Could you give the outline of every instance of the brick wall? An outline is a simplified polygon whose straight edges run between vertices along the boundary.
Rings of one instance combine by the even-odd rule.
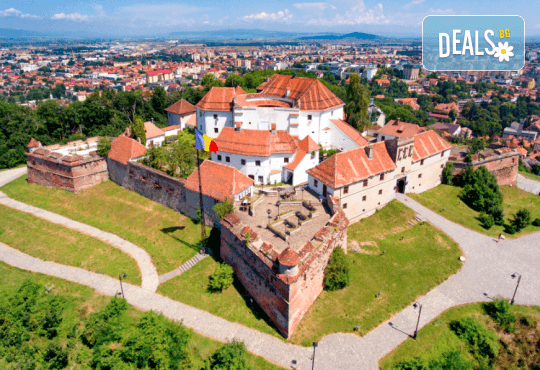
[[[245,239],[240,233],[246,227],[235,214],[228,215],[222,222],[220,254],[222,259],[234,268],[237,277],[249,293],[267,315],[284,337],[290,337],[306,313],[323,289],[324,269],[333,250],[337,247],[346,248],[348,220],[340,209],[320,231],[316,233],[314,238],[306,243],[297,250],[301,260],[297,275],[290,276],[279,273],[278,253],[256,235],[249,245],[245,245]]]
[[[517,186],[517,181],[519,158],[519,152],[506,152],[501,155],[494,155],[488,158],[481,158],[475,161],[471,164],[460,162],[454,162],[455,170],[454,174],[458,176],[465,167],[473,165],[475,170],[481,166],[485,166],[489,171],[495,175],[500,186],[505,185],[510,185]]]

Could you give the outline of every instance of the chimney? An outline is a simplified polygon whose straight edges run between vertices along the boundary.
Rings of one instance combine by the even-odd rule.
[[[288,88],[286,91],[285,98],[288,98],[290,94],[290,90]]]
[[[267,76],[266,76],[264,81],[267,82],[269,81],[269,77]]]
[[[271,126],[271,135],[275,135],[276,133],[276,123],[272,123]]]
[[[232,100],[233,104],[233,106],[237,106],[238,105],[237,102],[237,98],[233,98],[233,102]]]
[[[373,148],[370,146],[366,146],[365,148],[366,156],[369,158],[367,159],[372,159],[373,157]]]
[[[151,121],[151,123],[154,124],[154,120],[152,116]]]
[[[236,126],[235,131],[237,132],[241,132],[241,123],[236,123]]]
[[[394,125],[399,125],[400,123],[400,118],[399,117],[395,120]]]

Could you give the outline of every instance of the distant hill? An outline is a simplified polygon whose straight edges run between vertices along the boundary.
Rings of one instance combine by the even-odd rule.
[[[226,30],[201,31],[181,32],[174,32],[167,34],[171,37],[196,38],[213,38],[230,39],[234,38],[243,39],[266,38],[286,38],[293,39],[299,36],[306,35],[307,33],[300,34],[300,33],[276,31],[270,31],[255,29],[252,30],[248,29],[230,29]]]
[[[42,36],[46,36],[46,34],[38,32],[25,30],[12,29],[0,28],[0,37],[5,38],[20,38],[29,37]]]
[[[340,35],[331,34],[327,35],[311,36],[306,36],[298,38],[301,40],[342,40],[346,39],[369,40],[382,40],[387,38],[377,35],[358,32],[351,33]]]

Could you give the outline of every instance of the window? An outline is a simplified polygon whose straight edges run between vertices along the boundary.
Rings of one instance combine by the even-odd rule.
[[[218,128],[214,128],[214,133],[219,133],[219,132]]]
[[[444,168],[444,166],[445,165],[441,164],[441,168]]]
[[[515,162],[515,158],[512,159],[512,164],[516,163]]]
[[[413,151],[413,146],[410,146],[409,149],[409,157],[412,157]]]
[[[249,125],[251,125],[251,122],[249,122]]]
[[[366,201],[367,197],[365,196],[363,196],[362,199],[362,201]]]
[[[380,181],[383,181],[384,179],[384,174],[381,174],[380,177]]]
[[[444,157],[444,152],[445,151],[441,152],[441,157]]]
[[[419,173],[418,178],[422,178],[422,174],[420,174]]]
[[[384,141],[385,140],[385,136],[382,136],[381,139],[381,141]]]
[[[199,116],[202,117],[203,115],[203,111],[198,112],[200,113]]]
[[[424,160],[422,159],[420,163],[420,165],[423,165],[424,164]]]
[[[318,180],[314,179],[314,186],[317,187],[318,187]]]
[[[349,188],[350,187],[346,186],[344,188],[344,194],[348,194],[349,190]]]
[[[284,158],[284,163],[289,163],[289,158]]]
[[[246,160],[245,159],[241,159],[241,164],[244,165],[246,164]]]
[[[343,209],[347,209],[347,203],[344,203],[343,205]]]
[[[334,111],[332,111],[331,114],[332,117],[334,115]]]
[[[258,176],[258,180],[261,184],[264,180],[263,179],[263,176]]]
[[[262,163],[258,160],[256,161],[255,162],[256,166],[260,166],[261,164]]]
[[[220,202],[216,199],[214,199],[214,204],[216,204]]]
[[[225,160],[226,158],[226,162],[230,163],[230,157],[228,156],[226,156]]]
[[[217,155],[217,160],[220,161],[222,160],[222,156],[221,155]]]
[[[218,115],[216,114],[214,114],[213,117],[214,119],[218,119]]]
[[[406,172],[405,171],[405,167],[402,167],[401,172],[402,173]]]
[[[312,115],[308,115],[308,120],[311,121],[312,119]]]
[[[379,190],[378,194],[381,195],[382,195],[382,190],[383,189]]]
[[[363,182],[363,186],[366,187],[367,187],[368,183],[368,180],[364,180]]]

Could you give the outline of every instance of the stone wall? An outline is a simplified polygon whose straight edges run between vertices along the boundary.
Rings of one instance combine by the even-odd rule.
[[[486,153],[482,152],[478,155],[473,155],[473,163],[470,164],[459,161],[454,162],[455,170],[454,174],[458,176],[465,167],[472,166],[475,170],[481,166],[485,166],[489,171],[495,175],[500,186],[505,185],[510,185],[517,186],[517,180],[519,160],[519,152],[507,148],[503,148]]]
[[[49,187],[54,187],[73,192],[77,192],[109,179],[106,159],[93,152],[83,158],[80,156],[65,156],[61,154],[53,152],[43,148],[38,148],[31,153],[27,153],[28,182],[38,184]]]
[[[269,244],[262,241],[259,235],[253,232],[250,227],[245,225],[236,214],[231,214],[222,220],[220,255],[223,260],[234,268],[237,277],[249,293],[267,315],[284,337],[290,337],[301,320],[323,289],[324,270],[328,262],[331,252],[337,247],[346,248],[348,220],[341,209],[329,221],[327,225],[317,232],[312,240],[307,242],[296,251],[300,258],[298,273],[294,276],[284,275],[279,272],[278,252]],[[249,230],[252,235],[251,242],[246,246],[244,234]]]

